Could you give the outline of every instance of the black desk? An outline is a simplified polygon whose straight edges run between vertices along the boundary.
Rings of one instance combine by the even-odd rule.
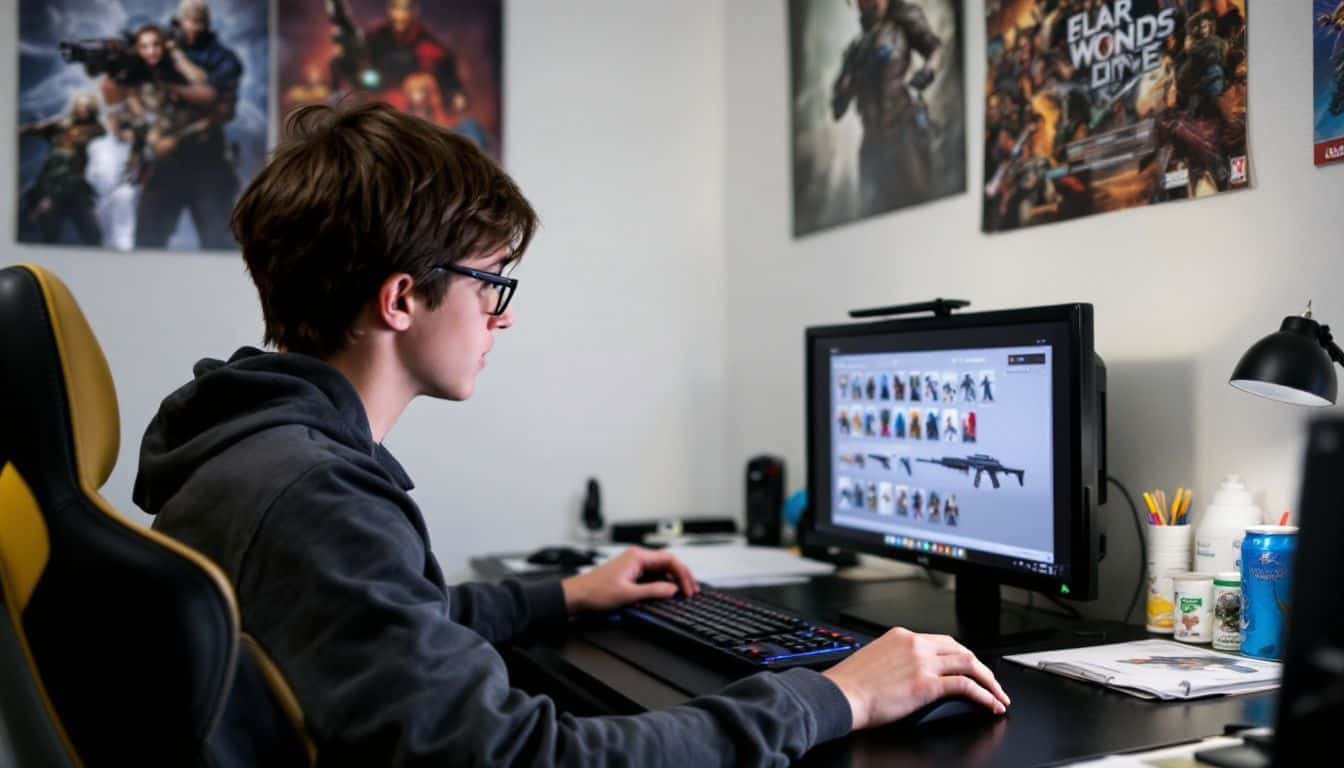
[[[1000,660],[994,653],[980,652],[1014,702],[1007,717],[987,722],[947,721],[914,733],[889,728],[864,731],[816,748],[805,757],[805,765],[1010,766],[1049,765],[1107,753],[1152,748],[1219,734],[1227,723],[1272,724],[1276,694],[1264,693],[1181,702],[1152,702]],[[587,621],[573,624],[569,632],[514,645],[504,650],[516,685],[553,696],[561,707],[578,714],[628,714],[675,705],[728,683],[730,678],[607,622]],[[922,581],[856,582],[829,576],[805,585],[754,588],[735,591],[826,621],[835,621],[843,607],[882,600],[901,601],[916,607],[912,614],[926,612],[930,601],[946,600],[950,611],[950,597]],[[1002,650],[999,654],[1147,638],[1142,628],[1103,622],[1080,623],[1044,616],[1061,629],[1047,642]],[[921,629],[913,616],[908,626]]]

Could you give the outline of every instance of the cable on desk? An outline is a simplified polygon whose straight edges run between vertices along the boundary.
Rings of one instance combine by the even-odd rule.
[[[1144,583],[1144,568],[1147,561],[1146,542],[1143,530],[1140,523],[1137,508],[1131,495],[1124,485],[1119,482],[1114,476],[1107,475],[1107,481],[1116,486],[1126,499],[1131,509],[1131,517],[1136,529],[1141,555],[1140,566],[1138,570],[1138,577],[1134,593],[1128,608],[1120,622],[1127,624],[1139,599]]]

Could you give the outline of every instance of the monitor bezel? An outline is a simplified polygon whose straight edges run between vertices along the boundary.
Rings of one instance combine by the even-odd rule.
[[[1097,599],[1099,548],[1096,505],[1098,449],[1085,450],[1084,439],[1104,439],[1104,425],[1084,422],[1085,411],[1094,422],[1105,418],[1098,413],[1097,362],[1093,344],[1092,305],[1076,303],[934,317],[906,318],[808,327],[805,331],[806,460],[812,528],[807,534],[809,543],[842,548],[924,566],[948,573],[990,579],[1003,585],[1050,593],[1076,600]],[[814,489],[831,487],[821,476],[832,469],[830,457],[818,457],[818,424],[830,424],[831,384],[829,375],[818,376],[817,366],[826,364],[827,355],[813,353],[819,340],[886,334],[1043,324],[1060,326],[1067,348],[1056,351],[1056,359],[1064,367],[1064,404],[1059,403],[1061,392],[1054,392],[1052,409],[1056,415],[1054,445],[1065,445],[1063,476],[1056,476],[1055,509],[1056,521],[1068,509],[1072,523],[1069,550],[1056,560],[1070,564],[1066,573],[1059,576],[1015,570],[884,544],[880,535],[831,525],[833,494],[814,493]],[[818,405],[828,408],[824,422],[818,421]]]

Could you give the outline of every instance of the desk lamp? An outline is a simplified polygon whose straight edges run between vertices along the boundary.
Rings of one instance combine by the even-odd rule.
[[[1344,350],[1334,343],[1329,327],[1318,323],[1313,318],[1309,301],[1304,315],[1285,317],[1279,331],[1265,337],[1249,348],[1235,367],[1229,382],[1232,386],[1255,395],[1293,404],[1320,407],[1335,404],[1337,395],[1337,382],[1332,362],[1344,365]]]

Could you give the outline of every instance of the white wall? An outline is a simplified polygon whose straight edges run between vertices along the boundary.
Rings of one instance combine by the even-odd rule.
[[[1311,165],[1311,45],[1307,7],[1288,12],[1264,0],[1250,2],[1250,135],[1254,189],[1213,199],[1136,210],[994,236],[981,235],[978,195],[967,194],[795,240],[791,235],[787,3],[780,0],[736,0],[726,5],[726,184],[728,460],[737,461],[764,447],[786,455],[795,487],[801,487],[804,456],[802,330],[808,324],[843,322],[846,309],[941,297],[967,297],[980,310],[1071,301],[1095,303],[1097,349],[1109,365],[1111,473],[1133,489],[1194,484],[1196,520],[1224,473],[1240,472],[1276,514],[1295,502],[1302,411],[1242,395],[1225,384],[1233,366],[1246,347],[1314,297],[1318,318],[1344,324],[1340,253],[1344,237],[1344,168],[1317,170]],[[1116,618],[1132,594],[1140,557],[1125,503],[1114,493],[1101,602],[1091,609]],[[985,28],[982,0],[964,3],[971,190],[981,184]]]
[[[723,472],[724,371],[722,7],[711,0],[673,3],[539,2],[509,2],[505,37],[507,165],[539,211],[544,225],[521,269],[515,326],[498,341],[475,397],[467,405],[430,401],[413,404],[386,442],[412,474],[440,561],[448,572],[461,572],[469,553],[529,548],[568,538],[587,475],[601,478],[609,517],[736,512],[740,494],[725,495],[731,473]],[[193,361],[261,341],[261,320],[255,292],[237,255],[145,251],[130,253],[14,245],[14,188],[0,186],[0,242],[6,243],[4,264],[30,260],[53,269],[70,285],[105,348],[117,385],[123,423],[120,462],[103,492],[115,506],[148,523],[129,501],[141,434],[162,397],[189,378]],[[16,0],[0,2],[0,85],[0,106],[17,104]],[[15,179],[15,111],[9,105],[0,111],[0,179]]]

